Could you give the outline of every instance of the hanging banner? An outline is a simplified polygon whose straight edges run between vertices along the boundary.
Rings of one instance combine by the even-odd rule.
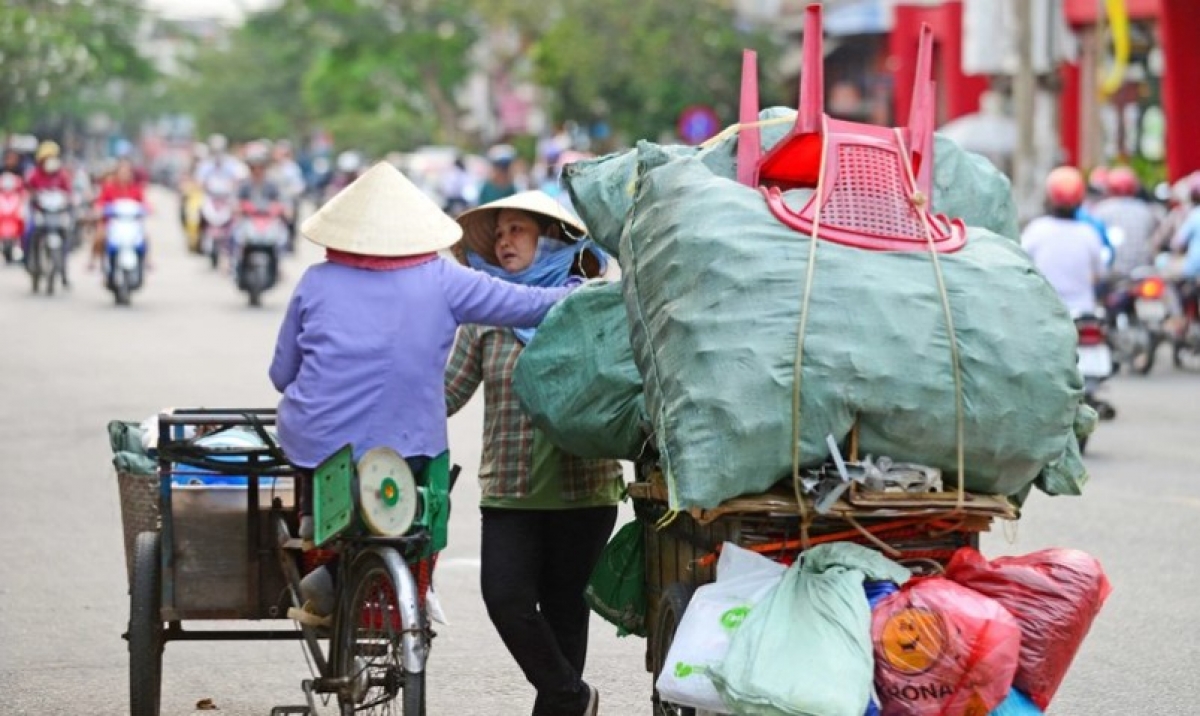
[[[1105,0],[1107,21],[1111,31],[1113,42],[1113,64],[1101,83],[1101,91],[1105,97],[1110,96],[1117,92],[1123,84],[1130,54],[1130,43],[1129,20],[1125,0]]]

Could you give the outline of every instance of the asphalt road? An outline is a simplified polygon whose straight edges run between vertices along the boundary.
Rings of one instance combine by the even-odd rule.
[[[285,264],[286,282],[267,296],[264,308],[252,311],[230,281],[184,253],[172,196],[157,190],[151,228],[156,247],[155,267],[131,308],[118,309],[78,254],[71,260],[76,286],[66,296],[31,296],[27,276],[15,267],[0,272],[0,714],[117,714],[127,712],[127,650],[121,638],[128,612],[118,497],[104,425],[111,419],[141,420],[165,406],[272,406],[277,398],[265,375],[290,286],[319,251],[309,245]],[[1200,444],[1197,440],[1200,376],[1176,373],[1163,353],[1165,364],[1147,378],[1117,377],[1107,390],[1121,414],[1094,435],[1088,460],[1093,476],[1084,498],[1032,497],[1018,528],[986,537],[983,549],[992,556],[1060,545],[1086,549],[1102,559],[1115,589],[1050,710],[1056,716],[1194,714],[1200,701],[1200,650],[1195,623],[1200,606],[1200,551],[1195,536],[1200,518]],[[482,607],[478,586],[478,492],[472,477],[478,465],[481,400],[451,421],[452,452],[466,470],[456,492],[450,545],[440,565],[437,586],[452,623],[439,631],[429,666],[430,714],[528,714],[533,693],[495,635]],[[224,715],[264,715],[276,704],[298,703],[307,667],[298,643],[168,643],[164,663],[163,714],[191,714],[201,699],[212,699]],[[595,618],[586,678],[600,689],[602,714],[649,714],[650,678],[644,671],[644,641],[617,638],[609,625]]]

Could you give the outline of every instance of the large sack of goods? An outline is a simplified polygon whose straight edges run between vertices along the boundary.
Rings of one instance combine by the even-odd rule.
[[[553,308],[519,358],[513,376],[514,389],[535,426],[556,446],[577,457],[633,460],[639,457],[648,439],[649,426],[642,389],[642,381],[633,358],[620,282],[582,286]]]
[[[967,225],[981,227],[1016,241],[1018,237],[1017,213],[1008,178],[984,157],[963,150],[952,140],[935,134],[935,155],[933,206],[939,213],[963,219]],[[632,205],[637,175],[637,149],[630,150],[566,165],[564,180],[576,210],[589,229],[589,235],[610,254],[618,256],[621,232]],[[737,134],[722,134],[723,138],[706,147],[662,146],[661,150],[673,157],[696,157],[717,176],[734,180],[736,171]],[[782,139],[795,121],[796,110],[770,107],[760,113],[763,150],[767,151]]]
[[[798,333],[811,239],[783,225],[769,210],[760,192],[714,173],[704,162],[644,142],[638,148],[638,176],[633,205],[622,232],[620,255],[631,339],[674,508],[712,508],[731,497],[765,490],[792,471],[793,391]],[[931,255],[922,251],[869,251],[821,240],[818,247],[803,350],[800,451],[802,466],[817,466],[829,458],[826,435],[843,441],[857,423],[861,452],[934,466],[953,476],[957,471],[956,387],[947,324]],[[939,256],[960,356],[965,438],[965,488],[973,492],[1008,495],[1020,492],[1042,475],[1042,488],[1058,493],[1077,492],[1086,476],[1073,430],[1081,406],[1082,382],[1076,367],[1076,331],[1061,301],[1015,243],[983,228],[968,228],[965,247]],[[799,206],[809,192],[794,190],[783,195],[790,206]]]
[[[535,338],[523,352],[514,377],[514,389],[535,424],[556,446],[579,457],[633,459],[642,454],[648,423],[642,391],[643,387],[628,339],[628,321],[617,284],[594,290],[581,289],[551,312]],[[965,221],[1016,240],[1016,213],[1007,178],[983,157],[961,150],[952,140],[935,137],[934,206]],[[567,165],[566,182],[577,210],[589,228],[589,235],[614,256],[618,254],[621,231],[632,206],[639,156],[636,149]],[[660,150],[672,157],[696,157],[717,176],[734,179],[737,135],[731,134],[707,147],[663,146]],[[771,147],[781,140],[795,118],[795,110],[776,108],[763,110],[762,146]]]

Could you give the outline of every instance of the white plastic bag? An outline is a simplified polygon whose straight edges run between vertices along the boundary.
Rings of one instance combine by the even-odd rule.
[[[785,567],[763,556],[730,543],[724,543],[717,566],[717,580],[697,589],[689,603],[675,633],[665,664],[656,684],[661,699],[669,703],[719,714],[731,713],[707,675],[708,668],[721,662],[728,648],[731,636],[754,605],[761,601],[781,580]]]

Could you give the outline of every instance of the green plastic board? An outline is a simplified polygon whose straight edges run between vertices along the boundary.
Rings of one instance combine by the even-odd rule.
[[[319,465],[314,472],[313,484],[314,496],[314,541],[317,546],[322,546],[345,531],[354,522],[355,508],[354,493],[355,465],[352,446],[348,444]]]
[[[413,526],[426,528],[431,536],[426,555],[442,551],[448,543],[448,523],[450,507],[450,460],[448,452],[444,452],[429,462],[422,474],[417,478],[418,490],[422,496],[420,512]]]

